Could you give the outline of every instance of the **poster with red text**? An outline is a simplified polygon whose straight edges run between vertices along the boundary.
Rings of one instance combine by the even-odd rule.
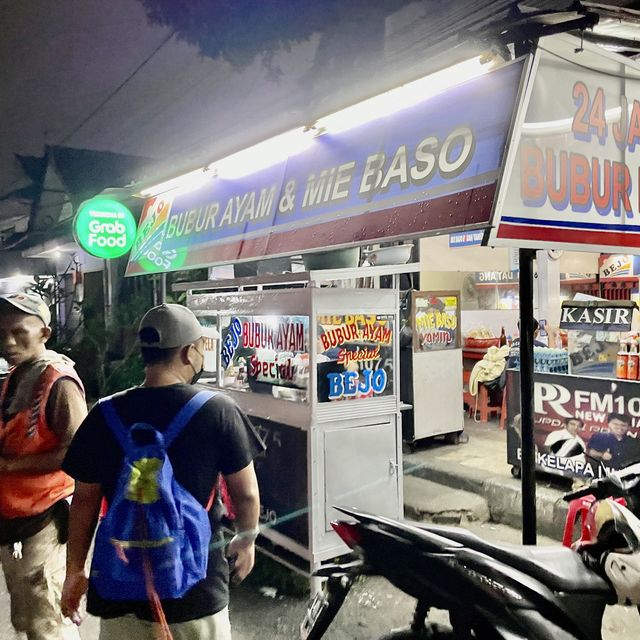
[[[537,48],[522,103],[518,112],[494,210],[493,225],[488,244],[492,246],[526,247],[536,249],[563,248],[608,253],[635,253],[640,243],[640,64],[599,47],[564,34],[541,39]]]
[[[345,400],[354,400],[392,395],[394,390],[394,363],[393,359],[394,315],[343,314],[343,315],[317,316],[318,341],[316,359],[317,389],[318,402],[329,402]]]
[[[306,401],[309,372],[309,316],[286,315],[274,316],[260,315],[222,316],[220,322],[221,334],[220,357],[222,373],[221,386],[241,390],[270,394],[277,398],[293,401]]]

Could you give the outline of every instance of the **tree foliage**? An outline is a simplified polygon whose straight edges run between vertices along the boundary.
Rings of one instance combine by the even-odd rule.
[[[197,47],[204,56],[214,59],[221,58],[238,67],[247,66],[260,54],[268,64],[278,50],[289,48],[292,44],[306,40],[314,33],[324,34],[343,24],[349,24],[354,36],[361,37],[371,31],[371,27],[383,25],[385,16],[414,0],[139,0],[146,9],[149,22],[171,28],[178,37]]]

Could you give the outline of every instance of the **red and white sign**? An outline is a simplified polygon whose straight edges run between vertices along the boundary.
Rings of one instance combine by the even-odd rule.
[[[520,107],[496,203],[489,245],[537,248],[580,248],[593,251],[629,253],[640,253],[640,64],[584,42],[583,51],[579,40],[565,35],[542,39],[535,55],[523,102]]]

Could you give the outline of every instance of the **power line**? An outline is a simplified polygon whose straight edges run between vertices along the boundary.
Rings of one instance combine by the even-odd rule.
[[[172,31],[136,68],[130,75],[126,78],[91,112],[70,132],[57,143],[61,145],[66,142],[86,124],[90,120],[117,94],[121,91],[124,87],[158,52],[173,38],[175,31]]]

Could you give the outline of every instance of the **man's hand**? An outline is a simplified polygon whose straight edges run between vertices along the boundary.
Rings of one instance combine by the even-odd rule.
[[[61,599],[61,609],[64,616],[72,620],[74,624],[79,625],[82,621],[82,617],[80,613],[80,604],[88,589],[88,579],[84,571],[67,573],[63,587]]]
[[[245,539],[235,536],[230,542],[226,551],[226,557],[234,559],[233,568],[231,579],[233,583],[238,584],[243,581],[253,568],[255,560],[255,544],[254,540]]]

